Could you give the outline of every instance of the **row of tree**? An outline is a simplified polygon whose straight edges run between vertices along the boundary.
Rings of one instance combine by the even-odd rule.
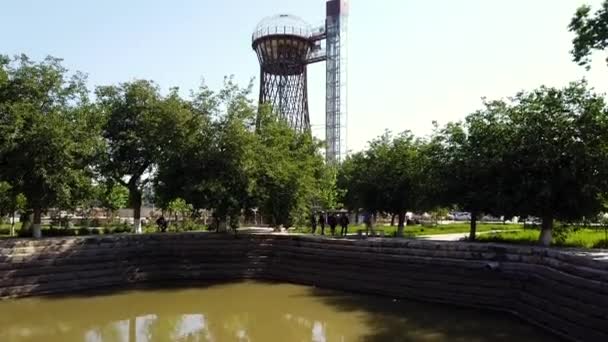
[[[568,221],[594,217],[604,209],[604,199],[608,191],[608,109],[603,97],[592,92],[584,81],[560,89],[543,87],[530,92],[521,92],[508,100],[486,101],[483,109],[471,114],[463,121],[435,127],[434,133],[428,138],[416,138],[408,131],[394,137],[387,133],[372,142],[367,150],[352,155],[343,163],[338,176],[338,185],[346,190],[343,202],[352,208],[367,208],[372,211],[399,215],[399,234],[403,233],[406,211],[422,211],[442,207],[456,206],[471,213],[471,239],[475,237],[476,221],[480,214],[535,216],[542,218],[542,233],[540,239],[543,244],[550,243],[554,219]]]
[[[323,164],[319,143],[308,134],[301,134],[290,130],[286,123],[279,121],[265,108],[258,109],[249,98],[251,87],[241,88],[228,78],[220,91],[214,92],[203,85],[186,100],[173,88],[164,96],[157,85],[150,81],[138,80],[118,85],[97,87],[92,94],[87,88],[85,76],[80,73],[70,74],[59,59],[49,57],[40,63],[23,56],[12,58],[0,55],[0,206],[4,214],[17,210],[32,211],[34,235],[39,236],[42,214],[50,208],[68,209],[98,205],[114,210],[123,205],[127,193],[129,206],[134,209],[135,231],[140,232],[140,211],[144,189],[152,187],[156,204],[164,208],[177,198],[184,199],[196,209],[207,208],[213,210],[218,222],[229,220],[234,226],[243,211],[252,208],[259,208],[273,225],[289,225],[296,221],[303,221],[313,203],[322,204],[329,198],[321,188],[324,183],[331,182],[334,173]]]
[[[338,177],[338,186],[344,190],[343,203],[352,208],[366,208],[373,212],[387,213],[399,216],[399,234],[403,233],[406,210],[423,211],[441,207],[455,206],[471,212],[471,239],[475,239],[476,221],[481,213],[504,215],[538,216],[542,219],[541,244],[550,244],[554,219],[569,221],[595,217],[604,207],[608,193],[608,114],[604,97],[592,92],[585,82],[578,82],[561,89],[543,87],[529,92],[520,92],[508,100],[486,101],[483,109],[471,114],[463,121],[436,127],[431,137],[416,138],[408,131],[393,137],[388,133],[371,142],[368,149],[350,156],[342,165]],[[581,6],[570,21],[569,30],[574,34],[572,56],[574,61],[588,69],[593,50],[605,50],[608,46],[608,1],[604,1],[603,6],[593,14],[590,6]]]

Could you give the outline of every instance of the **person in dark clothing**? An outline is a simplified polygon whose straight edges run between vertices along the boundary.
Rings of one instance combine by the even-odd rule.
[[[317,220],[315,215],[313,212],[311,215],[311,226],[312,234],[314,235],[316,231],[317,224]]]
[[[349,219],[346,213],[343,213],[340,218],[341,232],[341,236],[347,236],[348,231]]]
[[[328,225],[330,226],[331,230],[331,234],[332,236],[335,235],[335,229],[338,224],[338,221],[335,214],[333,212],[328,218]]]
[[[162,214],[156,221],[156,223],[158,226],[160,231],[164,233],[167,229],[168,223]]]
[[[321,228],[321,235],[324,235],[325,223],[326,223],[324,214],[322,213],[321,212],[319,218],[318,222]]]

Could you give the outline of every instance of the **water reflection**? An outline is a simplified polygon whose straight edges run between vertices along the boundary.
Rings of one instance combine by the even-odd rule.
[[[325,329],[322,323],[317,321],[315,321],[313,325],[312,332],[312,342],[326,342],[326,338]]]
[[[241,342],[308,341],[314,342],[351,341],[383,342],[388,341],[517,341],[553,341],[551,337],[508,317],[442,306],[394,301],[383,298],[366,297],[293,285],[240,283],[199,289],[181,290],[136,291],[107,296],[35,299],[0,302],[0,341],[18,342],[33,341],[62,342],[129,342],[184,341],[210,342],[237,341]]]
[[[215,341],[207,328],[204,314],[185,314],[173,317],[164,317],[160,320],[158,315],[154,314],[150,314],[137,317],[131,320],[122,320],[109,323],[102,327],[94,327],[84,333],[84,342],[102,342],[106,341],[129,342],[150,342],[162,340],[173,341],[207,341],[211,342]],[[134,323],[134,332],[130,329]]]

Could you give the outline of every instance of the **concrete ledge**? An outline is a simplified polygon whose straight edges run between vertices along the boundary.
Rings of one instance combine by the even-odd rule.
[[[123,235],[0,241],[0,295],[2,299],[78,292],[117,287],[179,283],[198,284],[246,279],[275,280],[365,293],[505,311],[573,341],[608,341],[608,253],[504,245],[388,239],[346,240],[306,236],[270,235],[244,235],[238,236],[203,233]]]

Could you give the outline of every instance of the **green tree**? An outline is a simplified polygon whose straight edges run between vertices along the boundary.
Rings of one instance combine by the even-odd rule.
[[[333,210],[337,209],[343,206],[341,200],[343,196],[337,185],[337,173],[338,175],[337,167],[333,165],[326,165],[323,161],[319,159],[319,163],[315,167],[316,178],[318,182],[316,186],[317,192],[314,196],[313,207]]]
[[[341,190],[342,198],[342,202],[350,209],[356,211],[362,208],[369,211],[374,212],[378,211],[380,204],[380,200],[375,181],[375,174],[372,173],[372,164],[370,160],[364,152],[358,152],[347,157],[340,166],[337,178],[337,187]]]
[[[575,34],[572,42],[574,47],[571,51],[574,61],[588,69],[590,68],[591,56],[593,50],[604,50],[608,45],[608,30],[605,29],[608,27],[608,1],[604,1],[601,8],[593,15],[591,13],[592,10],[590,6],[586,5],[579,7],[576,12],[569,25],[569,30]]]
[[[548,245],[552,239],[553,219],[568,221],[596,216],[602,209],[602,202],[600,194],[607,193],[608,169],[608,115],[604,98],[590,91],[585,82],[573,83],[562,89],[542,87],[533,91],[519,93],[512,99],[509,110],[509,126],[512,130],[512,142],[508,147],[512,153],[504,162],[510,181],[506,188],[516,189],[512,197],[518,212],[523,215],[534,215],[542,218],[542,233],[539,241],[544,245]]]
[[[77,73],[70,75],[62,65],[60,59],[49,57],[38,63],[32,61],[23,54],[11,60],[6,57],[0,58],[0,134],[0,179],[7,181],[14,187],[16,193],[23,194],[28,200],[28,207],[34,211],[34,236],[39,237],[41,233],[40,227],[42,212],[50,207],[73,208],[88,194],[92,184],[91,180],[93,173],[92,165],[100,147],[99,124],[100,120],[90,104],[83,74]]]
[[[505,178],[504,172],[507,165],[505,154],[512,149],[509,133],[510,127],[507,114],[507,105],[501,101],[485,102],[485,108],[466,117],[465,123],[451,123],[436,131],[433,138],[441,147],[431,154],[434,160],[435,170],[434,174],[438,176],[440,184],[437,198],[440,205],[447,206],[455,205],[471,214],[469,240],[475,240],[477,220],[482,213],[497,214],[507,209],[506,201],[509,197],[504,192],[505,188],[503,182]]]
[[[169,202],[169,203],[166,209],[172,214],[174,215],[176,223],[179,219],[179,215],[183,219],[184,219],[192,215],[193,209],[193,205],[189,204],[182,198],[178,198]]]
[[[215,93],[203,85],[193,96],[191,104],[194,115],[190,126],[191,132],[178,144],[173,144],[166,158],[159,164],[155,185],[156,193],[160,203],[165,207],[173,198],[182,198],[196,209],[212,209],[218,227],[229,218],[231,227],[237,228],[241,211],[252,206],[253,177],[255,136],[253,130],[256,110],[248,96],[252,87],[240,88],[231,78],[226,78],[223,89]]]
[[[112,182],[107,182],[109,183],[99,187],[99,204],[106,210],[109,217],[111,222],[112,221],[117,210],[124,208],[128,205],[129,194],[129,190],[123,185]]]
[[[100,164],[103,175],[107,178],[126,187],[129,191],[129,204],[134,213],[134,231],[141,234],[141,223],[140,216],[142,201],[142,192],[144,187],[149,181],[154,168],[171,145],[182,138],[190,132],[188,128],[192,114],[190,105],[179,97],[177,89],[172,89],[166,97],[161,96],[159,89],[152,81],[139,80],[117,86],[97,87],[96,92],[98,100],[98,107],[104,114],[103,136],[106,142],[106,154]]]
[[[0,181],[0,219],[9,214],[12,208],[12,186],[6,182]]]
[[[24,195],[20,193],[16,193],[15,190],[9,183],[0,181],[0,219],[8,215],[10,219],[11,224],[10,235],[14,236],[15,217],[15,213],[18,211],[23,212],[26,208],[27,203],[26,199]]]
[[[427,208],[426,197],[424,193],[427,189],[428,177],[425,173],[427,169],[425,151],[427,142],[416,138],[411,132],[407,131],[396,136],[386,133],[371,142],[369,147],[366,151],[354,155],[346,160],[342,165],[338,183],[344,190],[344,201],[352,209],[362,207],[371,212],[384,212],[398,217],[398,236],[403,236],[406,219],[406,211],[411,210],[422,210]]]
[[[319,200],[320,184],[317,174],[322,160],[320,153],[321,143],[313,139],[310,132],[295,132],[284,121],[279,119],[269,111],[263,110],[258,113],[258,127],[256,131],[257,142],[256,153],[255,191],[256,201],[264,214],[269,218],[271,224],[276,227],[282,226],[287,227],[297,224],[305,224],[308,215],[315,200]]]

